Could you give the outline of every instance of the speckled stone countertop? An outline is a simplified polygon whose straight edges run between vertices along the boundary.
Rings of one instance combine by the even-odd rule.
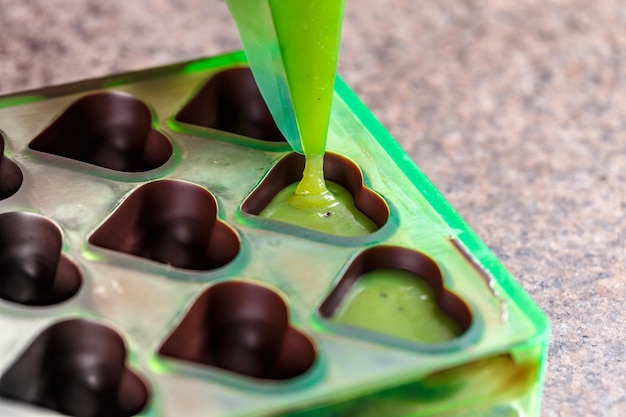
[[[437,0],[348,0],[339,72],[445,196],[549,316],[553,326],[542,416],[626,416],[626,41],[626,8],[621,0]],[[237,33],[223,2],[216,0],[156,0],[140,2],[116,0],[0,0],[0,94],[182,61],[241,48]]]

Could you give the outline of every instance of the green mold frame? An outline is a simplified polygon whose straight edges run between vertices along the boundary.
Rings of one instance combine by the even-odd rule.
[[[138,96],[152,107],[150,97],[159,98],[154,86],[177,92],[175,103],[155,103],[156,123],[173,142],[174,154],[164,166],[146,173],[123,174],[91,167],[72,167],[99,185],[104,183],[112,200],[118,202],[142,183],[165,177],[199,182],[217,197],[219,209],[218,218],[234,226],[242,237],[241,254],[230,264],[210,273],[193,273],[109,253],[83,243],[98,224],[93,218],[73,226],[61,212],[51,216],[64,232],[67,241],[63,251],[73,257],[86,272],[87,279],[93,279],[99,269],[134,269],[145,275],[157,276],[161,286],[187,286],[178,298],[183,301],[173,310],[157,340],[145,341],[128,329],[123,335],[129,341],[133,363],[155,388],[153,398],[141,416],[168,416],[162,406],[167,389],[158,386],[171,375],[188,377],[190,384],[217,387],[216,399],[225,398],[218,408],[197,411],[221,417],[371,417],[431,416],[436,417],[538,417],[550,334],[546,316],[499,261],[342,79],[337,77],[328,149],[354,160],[363,172],[365,185],[380,194],[390,206],[389,222],[375,234],[359,239],[328,239],[293,228],[276,227],[252,218],[240,211],[240,204],[288,149],[240,139],[229,141],[229,135],[217,135],[176,122],[172,117],[212,74],[225,69],[247,65],[243,51],[228,54],[0,97],[0,125],[8,145],[5,154],[24,168],[27,189],[43,171],[33,165],[43,165],[63,177],[63,161],[38,155],[19,144],[37,132],[23,132],[12,115],[50,104],[60,111],[78,97],[91,91],[118,90]],[[209,285],[232,278],[258,280],[287,296],[293,324],[309,333],[320,350],[311,373],[284,383],[264,383],[228,374],[210,375],[191,366],[171,363],[155,354],[156,348],[196,296]],[[465,335],[449,345],[424,346],[383,337],[363,338],[318,316],[317,307],[337,283],[343,270],[362,249],[391,244],[412,248],[431,258],[441,269],[444,284],[467,302],[475,319]],[[210,148],[232,155],[242,153],[246,162],[259,156],[261,161],[250,170],[257,177],[237,186],[231,179],[221,188],[206,175],[184,167],[187,157],[199,164],[200,156],[195,151]],[[279,270],[266,280],[262,258],[276,255],[276,263],[288,259],[275,248],[293,242],[312,259],[334,250],[327,265],[322,265],[322,271],[332,271],[326,279],[311,278],[306,285],[294,282]],[[89,289],[84,289],[79,300],[59,307],[51,317],[3,307],[0,313],[0,327],[17,328],[25,322],[31,331],[45,327],[47,320],[86,314],[124,327],[115,310],[92,311],[84,300]],[[0,204],[0,211],[29,210],[47,214],[20,191]],[[351,365],[366,377],[343,378]],[[104,218],[113,211],[113,203],[96,211]],[[352,357],[349,364],[337,363],[344,349]],[[264,244],[264,256],[254,255],[259,243]],[[249,408],[234,404],[251,398]],[[25,343],[29,330],[16,339]],[[8,416],[21,416],[18,404],[13,413]],[[303,296],[307,285],[314,290]],[[193,142],[193,150],[187,149],[187,141]],[[40,120],[35,130],[45,127]],[[257,261],[259,267],[247,267]]]

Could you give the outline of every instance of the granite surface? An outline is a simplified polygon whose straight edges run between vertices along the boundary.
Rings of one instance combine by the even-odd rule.
[[[541,416],[626,416],[626,253],[626,8],[621,0],[385,0],[348,0],[339,72],[470,225],[489,246],[547,314],[552,322],[552,340]],[[0,94],[207,56],[240,48],[238,37],[223,2],[216,0],[156,0],[140,2],[116,0],[0,0]]]

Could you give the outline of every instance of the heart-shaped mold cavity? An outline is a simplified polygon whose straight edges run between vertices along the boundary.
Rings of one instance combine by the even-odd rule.
[[[175,121],[231,133],[267,142],[282,142],[286,145],[286,140],[276,125],[265,103],[249,68],[245,67],[238,67],[224,70],[211,77],[204,85],[176,115],[174,119]]]
[[[164,356],[224,369],[236,373],[261,379],[278,380],[290,379],[306,372],[313,364],[316,358],[316,349],[309,338],[290,324],[288,310],[284,300],[276,293],[267,287],[243,281],[231,281],[216,284],[204,291],[197,299],[182,320],[160,348],[159,353]]]
[[[111,328],[95,322],[82,319],[71,319],[54,324],[43,331],[5,372],[0,379],[0,396],[55,410],[64,414],[77,417],[128,417],[139,413],[147,403],[149,395],[147,386],[139,376],[129,369],[126,363],[126,349],[123,339]]]
[[[50,305],[62,302],[76,294],[80,287],[82,281],[81,274],[76,265],[62,254],[63,241],[61,231],[52,222],[45,218],[35,214],[23,212],[0,213],[0,269],[2,273],[0,280],[0,298],[14,302],[34,306]]]
[[[207,271],[223,266],[233,260],[239,251],[240,241],[234,230],[217,218],[218,208],[214,196],[207,190],[194,184],[177,180],[160,180],[143,185],[130,194],[113,213],[88,239],[89,243],[101,247],[149,259],[183,269]]]
[[[152,115],[150,109],[141,101],[129,95],[115,92],[99,92],[82,97],[69,106],[63,113],[29,143],[29,148],[34,150],[68,158],[117,171],[130,172],[140,172],[154,169],[164,164],[172,156],[172,145],[164,135],[152,127]]]
[[[4,135],[0,131],[0,199],[5,199],[16,193],[21,186],[23,179],[23,173],[16,163],[6,156],[4,154],[5,144]]]
[[[466,304],[457,296],[444,287],[442,274],[436,263],[426,255],[411,249],[393,246],[381,246],[365,250],[351,262],[337,285],[318,309],[322,317],[344,325],[421,343],[428,344],[449,342],[457,338],[471,326],[472,315]]]
[[[322,212],[315,207],[296,207],[296,205],[284,204],[280,207],[281,212],[279,216],[269,217],[284,222],[294,224],[298,226],[337,236],[359,236],[379,229],[387,222],[389,215],[389,208],[383,199],[375,192],[364,186],[361,171],[352,161],[340,155],[328,152],[324,155],[324,176],[328,187],[342,204],[337,204],[337,213],[333,209],[327,210],[325,206]],[[305,162],[304,156],[296,153],[290,153],[278,162],[241,205],[241,211],[248,215],[268,217],[264,211],[282,191],[289,192],[302,178]]]

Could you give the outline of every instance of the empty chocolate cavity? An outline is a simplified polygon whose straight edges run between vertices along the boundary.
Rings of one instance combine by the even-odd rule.
[[[94,245],[120,252],[149,259],[183,269],[200,270],[210,270],[223,266],[232,260],[238,253],[240,246],[239,238],[231,228],[217,218],[217,203],[213,195],[204,188],[187,182],[174,180],[162,180],[145,184],[131,193],[103,224],[91,235],[88,241]]]
[[[139,172],[154,169],[164,164],[172,154],[172,145],[164,135],[152,127],[152,116],[150,110],[143,102],[129,95],[111,92],[99,92],[82,97],[69,106],[63,113],[29,143],[29,147],[34,150],[72,159],[113,170],[127,172]]]
[[[383,199],[375,192],[364,186],[361,171],[353,162],[346,158],[337,154],[327,152],[324,157],[324,176],[326,180],[334,182],[344,187],[353,196],[355,207],[372,220],[376,227],[380,228],[387,222],[389,215],[389,208]],[[241,207],[243,213],[258,216],[270,203],[275,196],[283,189],[289,185],[297,182],[302,179],[305,162],[304,156],[296,153],[290,153],[279,161],[250,195],[246,198]]]
[[[0,280],[0,297],[6,300],[27,305],[38,306],[55,304],[66,300],[76,294],[80,287],[82,280],[81,275],[77,267],[61,253],[63,244],[62,236],[58,227],[48,220],[38,215],[24,212],[8,212],[0,215],[0,269],[2,273]]]
[[[124,417],[136,415],[144,408],[148,400],[148,390],[141,378],[126,366],[126,348],[122,339],[115,331],[108,327],[95,322],[81,319],[71,319],[54,324],[42,332],[0,378],[0,396],[55,410],[64,414],[77,417]]]
[[[23,173],[16,163],[6,156],[4,155],[5,143],[3,134],[0,131],[0,199],[5,199],[16,193],[21,186],[23,179]]]
[[[232,133],[268,142],[287,142],[276,125],[262,97],[249,68],[245,67],[239,67],[223,70],[212,77],[175,116],[176,121]]]
[[[436,263],[426,255],[411,249],[392,246],[382,246],[368,249],[361,253],[348,267],[337,285],[319,308],[319,312],[322,317],[347,325],[422,343],[441,343],[453,340],[469,329],[472,321],[472,315],[466,304],[457,296],[444,287],[442,274]]]
[[[244,375],[262,379],[279,380],[289,379],[305,373],[315,362],[316,352],[311,340],[300,331],[290,325],[287,306],[280,296],[266,287],[242,281],[231,281],[214,285],[201,294],[179,324],[158,351],[161,355],[220,368]]]

